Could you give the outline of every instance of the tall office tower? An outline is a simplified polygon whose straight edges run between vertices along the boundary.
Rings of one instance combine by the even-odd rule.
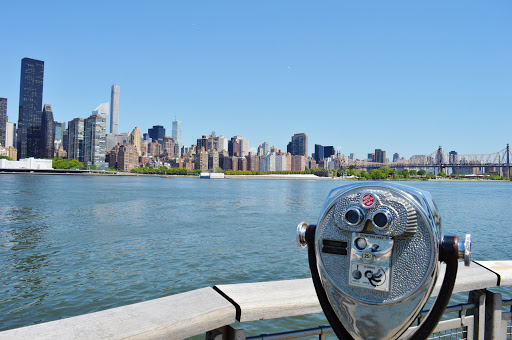
[[[351,160],[355,159],[354,158],[354,153],[350,153],[349,158]]]
[[[106,169],[107,165],[105,161],[106,141],[106,118],[98,114],[96,115],[92,115],[84,120],[84,165],[87,167],[96,166],[102,169]]]
[[[117,85],[112,85],[111,94],[110,115],[111,113],[110,120],[110,133],[117,134],[118,134],[119,112],[119,99],[120,87]]]
[[[6,136],[7,116],[7,98],[0,98],[0,146],[6,146]]]
[[[14,147],[16,144],[16,125],[15,123],[7,122],[6,125],[6,138],[5,147],[9,147],[10,146]]]
[[[298,133],[293,135],[290,143],[288,144],[287,151],[293,155],[303,155],[307,157],[308,149],[308,136],[304,133]]]
[[[41,133],[42,104],[43,88],[44,65],[43,61],[23,57],[21,67],[20,93],[17,143],[18,159],[22,159],[30,157],[40,157]]]
[[[182,132],[181,128],[182,126],[182,122],[176,120],[172,122],[172,135],[175,145],[177,145],[179,146],[180,154],[177,156],[181,156],[182,136]]]
[[[375,149],[375,162],[378,163],[385,163],[386,161],[386,151],[384,151],[380,149]]]
[[[138,127],[135,127],[133,131],[129,134],[128,138],[128,142],[136,147],[138,157],[140,157],[142,154],[141,143],[141,135],[140,131]]]
[[[94,110],[92,111],[92,115],[99,115],[106,119],[107,122],[109,122],[110,110],[109,104],[107,101],[106,103],[102,103],[98,105],[98,107]]]
[[[324,158],[324,148],[322,145],[316,144],[315,145],[315,149],[314,158],[317,163],[322,159]]]
[[[328,158],[335,155],[335,150],[333,146],[324,146],[324,158]]]
[[[258,149],[258,153],[262,156],[267,155],[269,152],[269,144],[266,142],[265,142],[261,144]]]
[[[40,158],[54,158],[54,150],[55,130],[52,110],[51,105],[45,103],[43,110],[41,122],[41,131],[42,129],[41,138],[41,145]]]
[[[84,118],[76,118],[68,122],[68,142],[67,155],[68,159],[77,159],[80,163],[84,161]]]
[[[223,136],[219,136],[218,138],[217,136],[217,150],[220,154],[223,151],[228,151],[228,142],[227,138]]]
[[[393,162],[395,162],[399,161],[399,155],[398,153],[394,153],[393,156]]]
[[[230,157],[234,157],[232,156],[239,157],[240,155],[240,144],[236,137],[232,137],[228,143],[228,153]]]
[[[65,129],[65,122],[60,123],[60,122],[55,121],[54,123],[55,127],[55,140],[62,142],[63,136]]]
[[[150,138],[151,138],[153,142],[159,141],[160,144],[164,143],[163,142],[163,138],[165,135],[165,129],[164,127],[160,125],[156,125],[149,129],[148,130],[148,134]]]
[[[64,151],[68,152],[68,143],[69,137],[68,139],[69,134],[68,133],[68,129],[64,129],[62,135],[62,143]],[[64,124],[66,123],[61,123]]]

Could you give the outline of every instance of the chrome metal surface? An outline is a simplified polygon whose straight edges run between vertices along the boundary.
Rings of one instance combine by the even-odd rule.
[[[396,339],[409,327],[423,307],[431,293],[438,275],[438,253],[440,229],[440,222],[437,209],[431,198],[429,193],[412,188],[384,183],[358,183],[332,190],[326,200],[317,225],[315,239],[315,249],[321,282],[330,303],[339,319],[352,336],[358,339]],[[324,239],[347,242],[350,256],[322,252],[322,243]],[[362,209],[365,214],[364,221],[355,227],[345,222],[345,212],[356,207]],[[383,227],[376,228],[372,221],[374,215],[385,210],[389,222]]]
[[[305,236],[308,225],[307,223],[303,221],[304,222],[299,223],[297,227],[296,234],[296,240],[297,244],[300,248],[304,248],[307,247],[307,244]]]
[[[459,236],[458,241],[458,257],[459,259],[463,259],[464,261],[465,266],[470,266],[471,260],[471,236],[470,234],[466,234],[464,240],[463,240]]]

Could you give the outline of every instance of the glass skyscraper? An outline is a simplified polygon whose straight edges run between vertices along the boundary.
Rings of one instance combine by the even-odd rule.
[[[7,116],[7,98],[0,98],[0,145],[2,146],[6,146],[6,136]]]
[[[43,80],[44,72],[44,62],[42,61],[23,57],[21,67],[20,94],[19,109],[18,130],[17,143],[18,159],[30,157],[41,157],[41,141],[42,129],[41,127],[42,113]]]
[[[106,138],[106,118],[99,115],[94,115],[94,114],[85,120],[84,125],[84,162],[86,167],[96,166],[102,169],[106,169],[107,165],[105,162]]]
[[[39,157],[44,158],[53,158],[54,154],[55,127],[53,118],[53,114],[52,110],[51,105],[45,103],[42,115],[41,132],[41,148]]]
[[[179,152],[179,156],[181,156],[181,148],[182,144],[181,135],[181,128],[182,122],[176,120],[172,122],[172,136],[175,143],[176,144],[178,145]]]

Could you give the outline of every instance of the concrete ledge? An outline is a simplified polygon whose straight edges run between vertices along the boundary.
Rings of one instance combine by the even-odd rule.
[[[233,305],[212,289],[208,287],[184,293],[98,312],[11,330],[0,333],[0,340],[29,339],[144,339],[182,339],[230,324],[234,322],[236,313]]]
[[[474,262],[490,270],[499,275],[500,281],[499,286],[504,287],[508,287],[512,286],[512,261],[476,261]]]
[[[321,313],[322,311],[311,279],[300,279],[294,280],[263,282],[225,285],[215,286],[239,306],[241,311],[239,321],[243,322],[267,319],[286,317],[309,314]]]

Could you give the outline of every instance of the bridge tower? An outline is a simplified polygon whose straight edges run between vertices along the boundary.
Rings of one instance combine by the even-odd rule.
[[[510,148],[508,143],[507,142],[506,153],[506,160],[507,178],[510,180],[512,180],[510,174]]]

